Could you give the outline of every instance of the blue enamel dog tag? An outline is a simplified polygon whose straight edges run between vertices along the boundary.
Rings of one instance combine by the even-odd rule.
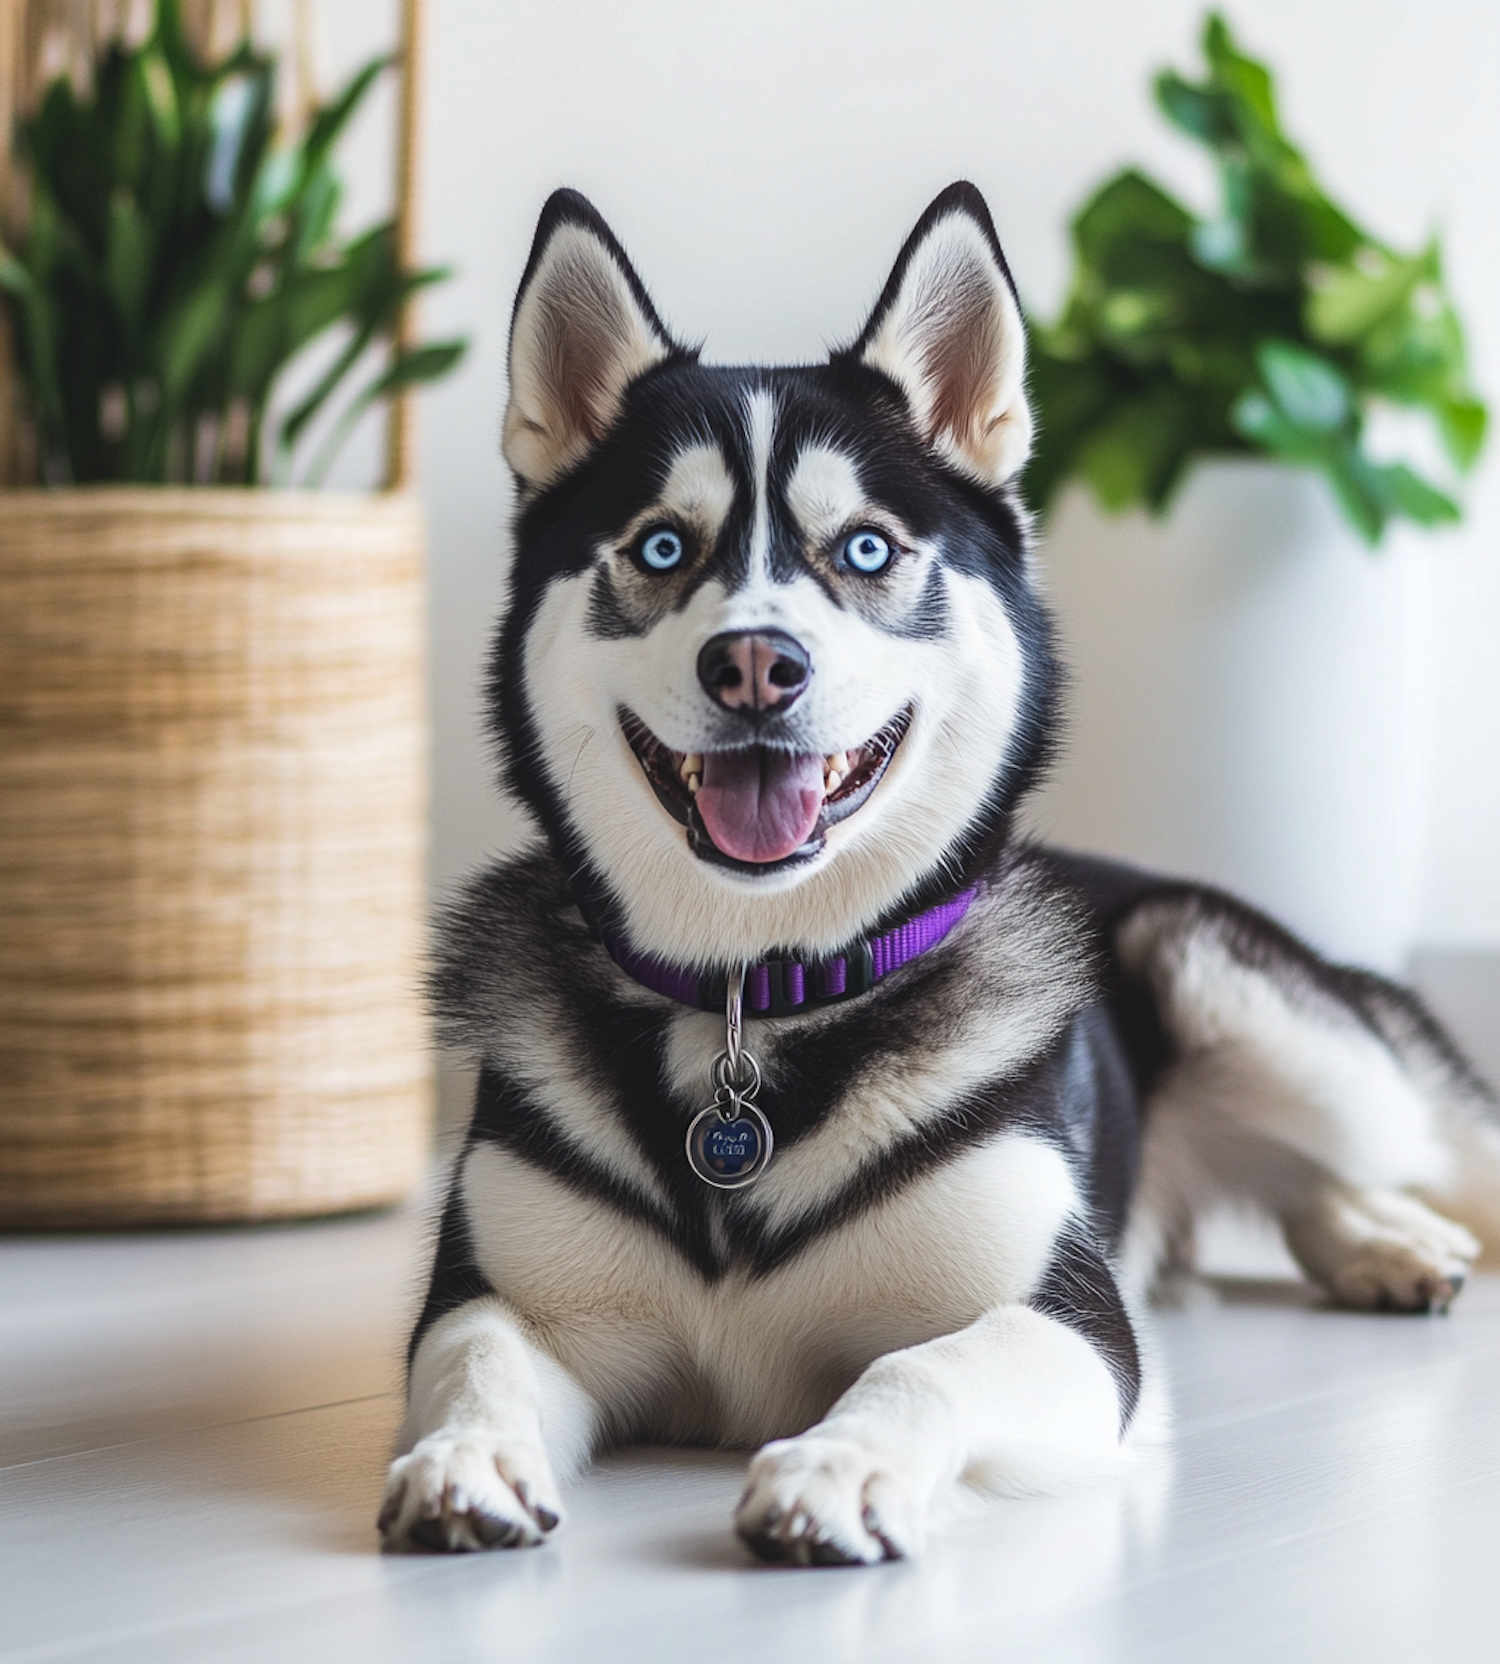
[[[767,1169],[774,1141],[768,1120],[755,1105],[739,1099],[723,1109],[716,1103],[703,1110],[690,1124],[685,1145],[689,1161],[700,1178],[717,1188],[734,1189],[753,1183]]]

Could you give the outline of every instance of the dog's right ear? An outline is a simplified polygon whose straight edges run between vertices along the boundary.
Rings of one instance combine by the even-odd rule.
[[[543,208],[515,308],[509,348],[509,400],[503,427],[503,454],[524,485],[535,490],[548,484],[583,458],[614,422],[628,384],[651,367],[683,351],[670,338],[616,239],[592,205],[574,190],[554,192]]]

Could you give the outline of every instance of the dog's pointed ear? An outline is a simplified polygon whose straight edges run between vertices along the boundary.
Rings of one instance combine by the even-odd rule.
[[[922,436],[943,456],[990,488],[1012,480],[1029,455],[1033,425],[1025,394],[1025,334],[1014,286],[983,197],[971,183],[950,185],[927,209],[903,248],[871,317],[855,344],[834,356],[866,364],[888,375],[904,393]]]
[[[613,423],[629,382],[657,364],[683,351],[670,338],[620,245],[593,206],[576,191],[559,190],[549,198],[542,211],[513,316],[509,352],[509,401],[503,425],[503,453],[525,486],[535,489],[550,483],[586,455]]]

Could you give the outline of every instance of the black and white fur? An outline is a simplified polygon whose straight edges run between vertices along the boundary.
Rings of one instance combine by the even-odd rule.
[[[1194,1216],[1225,1198],[1274,1213],[1303,1268],[1342,1302],[1408,1311],[1447,1305],[1479,1245],[1420,1196],[1484,1225],[1500,1196],[1500,1139],[1492,1099],[1411,995],[1377,977],[1328,965],[1261,915],[1214,891],[1024,845],[1012,831],[1016,805],[1046,764],[1060,681],[1015,483],[1030,446],[1022,322],[1004,260],[979,193],[958,184],[923,215],[859,339],[819,367],[709,368],[670,337],[615,239],[582,197],[560,192],[545,206],[515,312],[505,447],[521,492],[510,600],[496,643],[490,700],[508,781],[545,834],[536,850],[481,872],[449,910],[436,989],[447,1033],[481,1064],[477,1103],[442,1219],[430,1292],[411,1341],[408,1419],[380,1518],[388,1546],[460,1549],[539,1542],[562,1518],[559,1484],[606,1444],[668,1440],[756,1449],[735,1525],[760,1555],[802,1562],[872,1561],[909,1554],[964,1493],[1048,1490],[1119,1469],[1163,1433],[1162,1393],[1140,1341],[1138,1304],[1155,1276],[1190,1259]],[[683,1159],[684,1128],[705,1103],[724,1020],[652,993],[615,967],[597,933],[607,923],[644,951],[716,972],[772,954],[822,956],[977,882],[980,899],[943,944],[845,1005],[749,1024],[777,1154],[762,1182],[741,1193],[710,1190]],[[664,767],[755,746],[767,757],[822,754],[827,798],[813,835],[785,859],[727,860]],[[755,630],[796,638],[812,667],[797,702],[747,721],[709,698],[695,665],[711,637]],[[851,568],[846,539],[874,527],[893,553],[877,574]],[[666,525],[685,553],[670,572],[645,565],[642,539]],[[865,793],[840,819],[840,761]]]

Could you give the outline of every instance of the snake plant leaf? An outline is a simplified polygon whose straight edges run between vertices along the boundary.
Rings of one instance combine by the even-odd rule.
[[[295,357],[331,329],[345,332],[310,398],[302,399],[297,434],[343,389],[361,361],[393,337],[406,298],[442,273],[400,270],[389,225],[349,238],[337,228],[340,193],[333,149],[390,59],[367,63],[295,134],[278,128],[277,64],[247,38],[212,63],[195,57],[183,25],[181,0],[156,0],[148,32],[136,45],[117,39],[98,52],[86,92],[61,77],[45,89],[34,112],[18,124],[18,146],[30,174],[31,210],[24,240],[0,259],[0,298],[12,314],[18,366],[38,432],[44,471],[48,479],[255,481],[278,380]],[[445,357],[397,359],[355,402],[381,397]]]
[[[278,468],[288,463],[291,450],[365,351],[378,331],[392,326],[404,301],[420,284],[447,276],[445,272],[402,274],[395,261],[393,224],[376,228],[350,247],[344,265],[336,271],[313,269],[289,283],[288,321],[300,345],[326,324],[319,313],[320,302],[325,309],[338,297],[339,315],[346,316],[352,326],[350,339],[314,387],[283,421],[277,443]]]
[[[357,423],[373,404],[402,388],[436,380],[449,372],[463,356],[467,343],[461,340],[425,344],[396,355],[388,367],[354,399],[340,416],[329,437],[310,467],[306,483],[313,488],[322,485],[337,454]]]
[[[47,288],[35,281],[30,271],[8,250],[0,249],[0,287],[19,304],[21,361],[31,374],[32,386],[45,441],[54,448],[64,426],[65,416],[61,389],[56,374],[57,315]]]
[[[154,261],[150,226],[128,188],[118,186],[110,198],[104,260],[105,283],[127,336],[134,339],[139,333],[148,296]]]
[[[285,417],[278,435],[273,479],[284,484],[291,478],[291,458],[294,447],[368,349],[379,330],[393,326],[403,303],[416,288],[447,279],[448,271],[440,267],[409,274],[397,274],[392,261],[393,283],[383,292],[373,288],[367,299],[368,309],[362,323],[351,334],[340,354],[305,398]],[[435,379],[457,363],[465,343],[443,343],[438,357],[422,359],[422,348],[394,360],[389,370],[350,406],[355,414],[332,430],[341,444],[370,402],[405,386]],[[308,483],[320,483],[326,470],[315,463]]]
[[[311,122],[302,150],[308,169],[315,168],[324,160],[377,79],[395,61],[388,55],[374,57],[355,73],[330,103],[318,111]]]
[[[295,268],[307,267],[331,239],[342,194],[337,178],[325,161],[305,175],[297,219],[288,250],[288,261]]]
[[[142,56],[141,73],[146,95],[146,105],[158,146],[167,153],[175,151],[183,136],[183,111],[180,104],[177,85],[165,50],[148,45]]]
[[[215,342],[229,301],[228,285],[220,271],[211,271],[202,283],[186,294],[164,317],[160,326],[160,366],[163,394],[169,401],[181,399]]]
[[[110,152],[115,187],[128,189],[139,196],[146,186],[151,165],[153,139],[148,97],[142,66],[135,60],[117,50],[111,50],[102,61],[98,76],[98,93],[106,124],[113,131]]]
[[[423,344],[398,355],[370,391],[373,398],[385,397],[401,388],[433,382],[448,374],[461,360],[467,349],[467,342],[461,339]]]

